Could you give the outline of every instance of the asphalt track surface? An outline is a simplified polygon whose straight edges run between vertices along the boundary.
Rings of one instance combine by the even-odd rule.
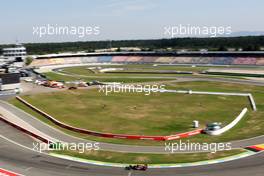
[[[1,168],[7,169],[20,174],[31,176],[48,176],[52,175],[59,176],[80,176],[84,175],[95,176],[124,176],[128,175],[141,176],[189,176],[193,175],[198,176],[221,176],[225,175],[232,176],[246,176],[250,175],[259,176],[263,176],[264,166],[264,153],[262,152],[252,156],[238,160],[231,161],[223,163],[209,165],[190,167],[181,168],[159,169],[150,169],[146,171],[134,171],[130,173],[122,168],[116,168],[104,166],[98,166],[80,163],[75,162],[52,157],[47,155],[35,152],[17,145],[5,139],[0,136],[0,157]],[[27,136],[23,136],[24,139],[30,140]]]
[[[176,76],[127,76],[124,78],[136,79],[140,78],[155,79],[167,79],[165,78],[174,79],[178,79],[174,81],[176,82],[191,81],[204,81],[219,82],[234,83],[250,85],[263,86],[264,86],[264,81],[251,80],[245,79],[226,78],[221,78],[216,76],[210,75],[196,75],[184,76],[178,75]],[[98,78],[98,76],[79,75],[73,73],[63,72],[59,71],[62,69],[53,69],[53,73],[54,72],[58,74],[69,76],[77,76],[91,78]],[[100,76],[100,78],[123,78],[125,77],[119,76],[114,76],[108,75],[110,76]]]
[[[176,176],[180,175],[183,176],[195,175],[200,176],[220,176],[224,175],[237,176],[246,176],[250,175],[255,176],[263,176],[264,170],[264,154],[263,152],[243,159],[231,161],[223,163],[200,166],[179,168],[161,169],[150,169],[146,172],[138,171],[128,172],[121,168],[117,168],[84,164],[71,161],[64,160],[38,153],[34,151],[24,148],[19,144],[32,148],[33,139],[32,138],[21,133],[15,129],[1,122],[0,123],[0,168],[4,168],[21,174],[32,176],[39,175],[39,176],[54,175],[93,175],[97,176],[102,175],[106,176],[133,175],[156,176],[156,175],[169,176],[171,175]],[[72,140],[80,142],[80,139],[72,137],[52,128],[11,106],[5,103],[1,102],[0,105],[3,106],[21,118],[27,118],[27,120],[31,119],[30,124],[40,130],[44,130],[47,134],[66,141],[72,142]],[[264,136],[259,137],[247,140],[233,142],[233,146],[241,147],[255,144],[264,143]],[[132,150],[131,152],[144,152],[144,148],[149,152],[159,152],[159,147],[142,146],[143,148],[135,146],[130,146]],[[107,150],[115,150],[120,151],[128,149],[126,145],[123,149],[121,145],[101,143],[100,147],[106,147]],[[255,81],[235,80],[237,81],[221,78],[219,81],[219,78],[213,80],[210,77],[210,81],[233,82],[247,84],[254,84]],[[264,82],[256,82],[256,85],[264,86]],[[15,141],[18,145],[10,141]]]
[[[95,141],[90,141],[68,135],[65,133],[55,128],[50,126],[27,113],[3,101],[0,101],[0,106],[6,110],[12,113],[35,128],[47,135],[60,141],[66,142],[69,143],[73,142],[76,143],[92,143]],[[100,148],[101,150],[112,151],[122,152],[133,153],[167,153],[171,151],[165,151],[165,146],[144,146],[128,145],[116,144],[106,143],[100,142]],[[231,144],[232,148],[244,148],[248,146],[257,144],[264,143],[264,136],[260,136],[255,138],[250,139],[237,141],[233,141]],[[198,151],[192,150],[188,151],[180,151],[174,151],[176,152],[200,152]]]

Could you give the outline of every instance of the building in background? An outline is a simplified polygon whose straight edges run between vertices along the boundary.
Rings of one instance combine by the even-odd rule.
[[[3,48],[2,53],[3,53],[3,57],[2,62],[8,63],[12,63],[14,66],[15,67],[22,67],[24,66],[24,62],[26,58],[27,52],[26,53],[26,49],[23,45],[19,44],[16,44],[15,47],[5,48]]]
[[[15,90],[19,90],[20,88],[20,73],[3,73],[5,74],[0,74],[0,91]]]

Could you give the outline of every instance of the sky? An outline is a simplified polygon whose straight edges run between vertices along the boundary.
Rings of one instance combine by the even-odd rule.
[[[142,39],[147,39],[166,38],[165,33],[165,27],[169,27],[183,25],[200,26],[232,26],[232,32],[247,31],[264,31],[264,24],[263,20],[264,14],[264,0],[42,0],[23,0],[25,1],[18,0],[6,1],[2,0],[0,7],[0,44],[16,43],[17,39],[21,43],[80,41],[107,40]],[[39,27],[47,27],[48,25],[53,26],[66,26],[70,28],[85,27],[92,29],[92,34],[88,34],[83,37],[79,35],[42,35],[40,38],[39,31]],[[99,27],[99,33],[96,33],[96,27]]]

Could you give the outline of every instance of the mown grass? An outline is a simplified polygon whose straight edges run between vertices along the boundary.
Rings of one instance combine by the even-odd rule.
[[[23,98],[35,106],[55,117],[57,119],[70,125],[81,128],[108,133],[125,134],[158,135],[168,135],[192,130],[192,120],[198,120],[203,126],[210,122],[220,122],[224,125],[230,123],[243,107],[248,106],[248,102],[246,98],[242,97],[228,97],[218,96],[196,95],[183,94],[165,93],[153,93],[149,95],[142,93],[111,93],[107,95],[95,89],[81,90],[54,92],[36,95],[24,95]],[[232,106],[232,110],[227,109]]]
[[[153,78],[153,74],[149,77],[142,77],[138,76],[133,78],[130,77],[133,75],[127,76],[129,75],[123,76],[125,75],[117,75],[113,77],[113,75],[109,75],[105,76],[104,75],[98,76],[98,74],[92,74],[83,76],[73,75],[64,75],[58,74],[54,72],[46,72],[48,73],[44,73],[44,74],[47,78],[51,80],[62,81],[71,81],[82,80],[88,82],[96,80],[98,81],[105,82],[112,82],[131,83],[152,82],[155,81],[174,80],[176,79],[175,77],[167,76],[168,77],[157,78]]]
[[[192,141],[215,142],[220,142],[248,138],[264,134],[263,130],[264,126],[263,116],[264,118],[264,92],[263,87],[223,83],[201,82],[187,82],[183,83],[174,83],[168,84],[166,88],[177,89],[191,90],[213,91],[238,92],[251,92],[256,100],[258,111],[253,112],[246,98],[238,97],[206,96],[158,94],[147,96],[131,94],[113,94],[106,96],[100,94],[94,90],[70,91],[55,93],[26,96],[25,99],[59,119],[75,126],[107,132],[111,132],[135,134],[170,134],[190,130],[192,121],[198,119],[203,125],[208,122],[219,121],[226,124],[234,119],[244,107],[248,107],[249,111],[243,120],[234,128],[228,132],[220,136],[215,137],[204,135],[195,136],[187,139]],[[81,137],[102,142],[107,142],[127,144],[148,145],[163,145],[163,142],[145,141],[133,141],[118,139],[110,139],[86,136],[64,130],[66,132]],[[26,111],[47,122],[45,118],[35,113],[31,110],[15,100],[11,100],[12,103]]]
[[[222,66],[199,66],[193,67],[192,65],[188,66],[184,65],[163,65],[153,66],[153,64],[126,64],[122,65],[98,65],[98,67],[105,68],[124,68],[126,72],[127,71],[131,70],[146,71],[153,71],[162,70],[173,71],[191,71],[196,72],[205,71],[211,68],[245,68],[254,70],[259,69],[263,69],[263,67],[248,67],[238,66],[240,67],[234,66],[228,66],[230,67]],[[91,66],[80,66],[78,67],[72,67],[64,68],[63,71],[72,73],[76,74],[85,75],[91,73],[91,72],[88,68]]]
[[[246,151],[241,149],[242,150],[236,149],[238,150],[219,151],[215,153],[207,153],[209,152],[201,153],[189,153],[167,154],[148,154],[142,153],[144,154],[132,153],[111,152],[105,151],[87,151],[83,153],[81,153],[77,151],[61,150],[63,151],[55,151],[54,153],[60,154],[67,155],[80,158],[92,160],[106,162],[118,163],[123,164],[167,164],[188,163],[201,161],[208,160],[217,159],[230,156],[236,155]]]
[[[88,66],[81,66],[64,68],[57,71],[67,75],[58,74],[60,73],[52,72],[44,73],[48,79],[55,80],[70,81],[82,79],[81,80],[89,81],[96,80],[106,82],[120,82],[127,83],[148,82],[157,81],[170,80],[177,79],[177,77],[187,76],[202,77],[213,77],[230,78],[245,79],[244,77],[238,76],[222,76],[212,75],[198,74],[200,75],[185,74],[169,73],[171,74],[157,73],[153,73],[160,71],[192,71],[197,73],[201,71],[204,71],[211,67],[202,66],[197,67],[185,66],[155,66],[155,67],[151,64],[127,64],[123,65],[103,65],[99,67],[104,68],[123,68],[127,72],[131,71],[135,71],[139,73],[121,73],[124,71],[115,71],[118,73],[101,73],[97,70],[91,71]],[[152,73],[142,73],[145,71],[154,72]],[[258,69],[257,67],[251,69]]]

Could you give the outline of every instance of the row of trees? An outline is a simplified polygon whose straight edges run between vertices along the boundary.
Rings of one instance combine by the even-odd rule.
[[[51,53],[66,52],[73,51],[71,52],[80,51],[92,52],[96,49],[102,49],[112,47],[118,48],[123,47],[138,47],[144,50],[154,50],[171,48],[172,49],[183,49],[197,50],[201,49],[216,50],[227,50],[228,48],[232,48],[237,50],[240,49],[247,51],[258,50],[262,47],[264,47],[264,36],[249,36],[245,37],[230,37],[208,38],[180,38],[166,39],[144,40],[129,40],[107,41],[98,41],[76,42],[50,43],[28,43],[24,44],[27,48],[28,54],[42,54]],[[6,47],[6,45],[1,45],[0,48]]]

